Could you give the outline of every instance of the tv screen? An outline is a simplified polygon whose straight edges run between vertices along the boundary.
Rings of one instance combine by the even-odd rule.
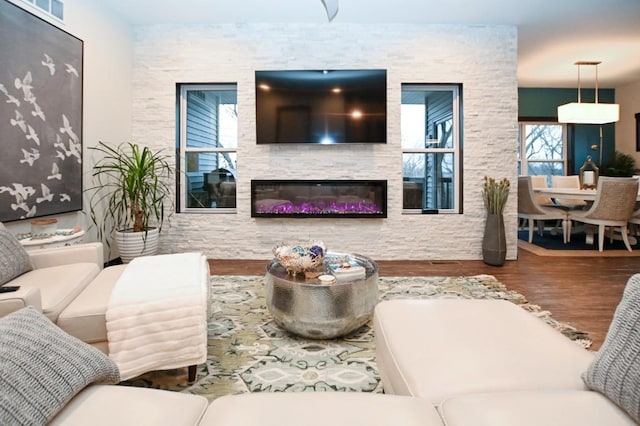
[[[289,70],[285,71],[255,71],[256,93],[256,135],[258,144],[295,143],[330,144],[359,143],[386,143],[386,115],[387,97],[386,70]]]

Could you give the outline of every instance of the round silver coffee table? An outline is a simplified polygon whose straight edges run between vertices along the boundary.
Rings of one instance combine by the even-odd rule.
[[[365,324],[369,320],[378,301],[378,267],[373,260],[362,255],[329,252],[325,255],[324,266],[326,273],[330,273],[329,263],[349,258],[365,268],[364,278],[348,279],[340,279],[332,284],[320,284],[317,278],[305,279],[304,275],[290,275],[280,263],[275,259],[268,264],[265,279],[265,293],[267,307],[277,324],[294,334],[313,339],[332,339],[348,334]]]

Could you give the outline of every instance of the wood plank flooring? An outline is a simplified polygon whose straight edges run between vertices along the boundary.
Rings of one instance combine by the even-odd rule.
[[[510,289],[520,292],[532,303],[539,305],[544,309],[549,310],[557,320],[569,323],[579,329],[588,332],[593,341],[592,349],[597,350],[601,345],[606,334],[616,306],[619,302],[626,283],[630,276],[640,271],[640,257],[544,257],[522,250],[518,250],[518,260],[508,261],[501,267],[489,266],[480,261],[378,261],[380,276],[454,276],[488,274],[493,275]],[[229,275],[261,275],[265,273],[266,260],[215,260],[209,260],[212,274]]]

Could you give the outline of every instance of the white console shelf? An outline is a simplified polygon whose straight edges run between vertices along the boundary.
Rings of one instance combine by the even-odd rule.
[[[84,229],[69,235],[57,235],[47,238],[35,238],[37,239],[29,238],[21,239],[20,243],[28,250],[68,246],[81,243],[85,234]],[[59,231],[65,231],[64,229]]]

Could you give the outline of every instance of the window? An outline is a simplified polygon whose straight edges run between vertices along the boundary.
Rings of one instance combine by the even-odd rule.
[[[203,85],[181,84],[179,88],[179,138],[178,142],[180,155],[178,179],[179,191],[179,212],[197,211],[221,211],[234,212],[236,204],[237,126],[237,89],[235,84]]]
[[[460,166],[461,162],[460,119],[460,87],[456,85],[438,85],[402,84],[401,117],[401,132],[403,183],[403,211],[407,213],[415,212],[430,213],[460,213]]]
[[[39,9],[44,11],[48,14],[60,20],[63,20],[64,4],[61,0],[23,0],[23,2],[33,5]]]
[[[555,123],[520,122],[519,126],[518,163],[518,174],[523,175],[544,175],[548,177],[548,185],[551,186],[551,175],[564,175],[566,171],[566,125]]]

